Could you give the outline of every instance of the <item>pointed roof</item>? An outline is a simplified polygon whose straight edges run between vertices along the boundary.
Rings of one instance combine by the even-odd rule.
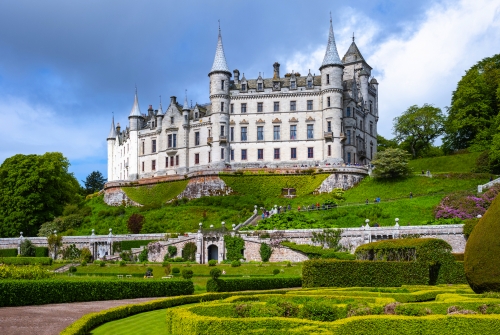
[[[157,115],[162,115],[164,114],[162,109],[162,105],[161,100],[160,102]]]
[[[218,41],[214,60],[210,73],[218,71],[226,72],[230,74],[231,76],[231,72],[230,72],[226,62],[223,46],[222,42],[221,31],[219,27]]]
[[[138,100],[137,89],[136,89],[135,93],[135,97],[133,106],[129,115],[129,117],[138,117],[142,116],[141,112],[140,112]]]
[[[343,65],[342,61],[341,61],[337,50],[333,31],[332,20],[330,20],[330,27],[329,34],[328,43],[323,62],[320,68],[320,69],[326,66],[333,65]]]
[[[117,134],[116,131],[114,123],[114,115],[112,118],[111,128],[109,133],[107,139],[114,139],[112,140],[116,139]]]
[[[350,46],[343,58],[345,60],[348,56],[352,56],[352,55],[356,56],[356,60],[364,60],[364,59],[357,46],[353,37],[353,41]]]
[[[186,95],[183,107],[182,109],[184,110],[188,110],[190,109],[188,104],[187,95]]]

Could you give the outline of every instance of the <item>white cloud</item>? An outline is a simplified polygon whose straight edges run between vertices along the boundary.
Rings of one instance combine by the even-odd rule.
[[[18,153],[27,154],[42,154],[48,151],[62,152],[69,160],[80,160],[92,157],[102,156],[105,147],[105,138],[103,140],[104,120],[78,120],[74,117],[70,118],[63,117],[63,111],[57,112],[48,107],[40,105],[32,105],[21,98],[9,96],[4,96],[0,101],[0,124],[2,128],[0,144],[0,164],[5,159]],[[100,123],[98,127],[93,126]]]
[[[379,132],[386,137],[392,137],[392,120],[412,105],[430,103],[443,109],[450,104],[451,94],[466,70],[480,60],[498,53],[498,41],[500,41],[500,3],[496,0],[466,0],[454,1],[450,0],[438,3],[430,7],[423,16],[419,16],[418,22],[406,22],[398,23],[403,27],[398,34],[386,36],[384,40],[377,39],[381,32],[379,24],[363,14],[348,7],[344,9],[338,22],[334,23],[335,35],[340,56],[342,57],[351,42],[352,31],[356,32],[356,43],[366,60],[374,69],[373,73],[379,82],[379,108],[380,118],[378,126]],[[306,74],[309,69],[317,71],[323,59],[327,40],[327,32],[325,32],[324,43],[310,48],[305,52],[297,52],[285,64],[286,72],[293,70]]]

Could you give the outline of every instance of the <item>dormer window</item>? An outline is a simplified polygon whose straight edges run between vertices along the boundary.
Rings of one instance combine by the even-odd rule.
[[[258,83],[258,89],[259,91],[263,90],[263,83]]]
[[[195,113],[195,119],[198,119],[198,113]]]
[[[307,80],[307,88],[312,88],[313,87],[311,78],[310,80]]]
[[[291,89],[296,89],[296,81],[291,81],[290,86]]]
[[[246,91],[247,90],[247,86],[245,82],[243,85],[242,83],[241,89],[242,87],[242,91]]]

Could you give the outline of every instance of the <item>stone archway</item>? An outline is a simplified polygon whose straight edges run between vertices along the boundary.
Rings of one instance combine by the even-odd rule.
[[[213,244],[208,247],[208,260],[214,260],[218,261],[218,246],[214,244]]]

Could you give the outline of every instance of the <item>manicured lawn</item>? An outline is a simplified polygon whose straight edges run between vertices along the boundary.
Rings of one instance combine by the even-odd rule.
[[[412,167],[414,173],[421,173],[422,170],[426,171],[429,170],[433,173],[446,172],[471,172],[475,165],[477,157],[482,153],[477,152],[464,154],[454,155],[438,157],[424,158],[413,160],[409,162],[410,167]]]
[[[121,335],[131,334],[136,335],[152,335],[150,334],[159,335],[169,335],[166,331],[166,310],[164,309],[142,313],[119,320],[109,322],[93,330],[90,334],[97,335],[110,335],[114,334]]]

